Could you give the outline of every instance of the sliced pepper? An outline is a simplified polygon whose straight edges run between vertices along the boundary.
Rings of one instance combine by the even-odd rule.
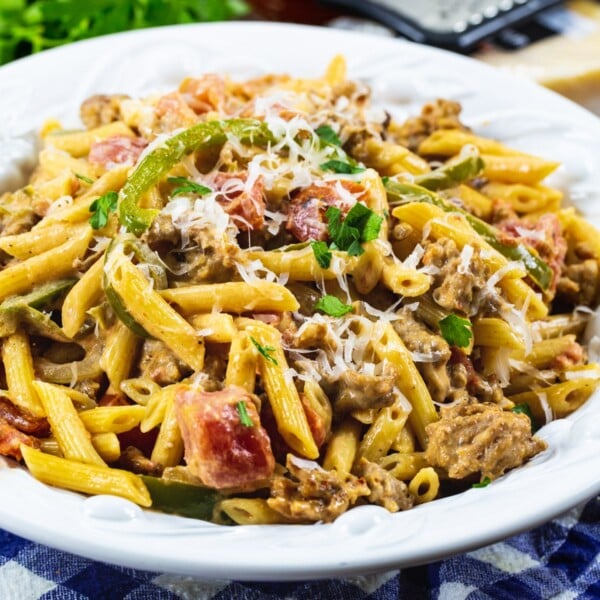
[[[422,202],[432,204],[440,208],[446,212],[462,214],[473,229],[491,246],[509,260],[521,262],[532,280],[543,290],[547,290],[552,280],[553,274],[552,270],[548,264],[541,260],[534,249],[528,247],[521,243],[513,245],[505,243],[500,240],[499,234],[496,228],[462,209],[447,202],[435,193],[419,185],[402,183],[389,179],[384,184],[387,192],[390,205],[397,205],[412,202]]]
[[[208,521],[212,521],[214,506],[225,497],[214,489],[145,475],[140,475],[149,492],[152,500],[152,509],[171,514]]]
[[[166,274],[164,266],[156,254],[146,245],[133,236],[125,234],[114,239],[107,249],[105,257],[105,265],[109,260],[109,256],[117,247],[121,247],[125,254],[131,253],[139,262],[148,265],[148,272],[153,281],[154,290],[165,289],[168,285]],[[111,274],[105,270],[103,285],[106,297],[108,301],[118,318],[134,333],[140,337],[147,338],[151,337],[149,333],[133,318],[111,284],[110,278]]]
[[[229,120],[202,122],[176,134],[146,155],[129,178],[119,193],[119,221],[129,231],[139,236],[149,227],[159,211],[155,209],[142,208],[137,204],[144,193],[163,178],[172,168],[187,155],[198,149],[224,145],[229,135],[237,137],[242,143],[265,145],[274,140],[272,133],[264,122],[251,119],[231,119]]]
[[[63,333],[61,328],[52,320],[50,315],[37,309],[50,305],[58,296],[72,287],[77,279],[64,279],[40,285],[27,295],[10,297],[0,303],[0,337],[4,337],[15,332],[19,326],[23,325],[28,333],[48,338],[62,342],[72,341]]]
[[[439,168],[415,177],[414,183],[427,189],[435,191],[450,188],[472,179],[480,175],[484,168],[484,161],[478,156],[467,156],[454,159]]]

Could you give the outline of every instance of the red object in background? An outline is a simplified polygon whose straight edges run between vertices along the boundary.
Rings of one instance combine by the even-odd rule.
[[[321,5],[315,0],[248,0],[254,9],[253,14],[256,18],[278,21],[282,21],[312,24],[322,24],[344,13],[338,11],[326,8]]]

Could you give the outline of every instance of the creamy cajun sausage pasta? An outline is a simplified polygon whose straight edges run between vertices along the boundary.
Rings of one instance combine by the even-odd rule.
[[[393,512],[491,482],[547,448],[536,429],[577,409],[600,383],[600,368],[589,363],[582,335],[599,295],[600,235],[572,208],[561,208],[561,193],[543,182],[559,165],[477,135],[462,123],[458,103],[436,99],[403,123],[371,107],[368,87],[347,79],[344,59],[335,57],[323,77],[312,80],[270,75],[238,83],[216,73],[183,80],[176,91],[143,99],[118,95],[89,97],[81,106],[82,131],[64,130],[57,121],[44,124],[39,161],[26,187],[2,195],[0,218],[0,332],[1,340],[0,454],[22,462],[40,482],[88,494],[115,494],[145,507],[222,523],[253,524],[329,522],[356,505],[375,504]]]

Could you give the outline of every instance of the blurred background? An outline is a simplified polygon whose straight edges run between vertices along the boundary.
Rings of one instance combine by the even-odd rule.
[[[600,115],[600,0],[229,0],[0,0],[0,64],[40,51],[77,40],[120,31],[173,24],[238,19],[281,21],[363,31],[378,35],[397,36],[463,53],[536,81],[568,97]]]

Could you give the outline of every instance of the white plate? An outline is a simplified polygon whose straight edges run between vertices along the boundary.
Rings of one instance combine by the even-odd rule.
[[[571,198],[588,214],[600,222],[600,120],[554,94],[463,57],[394,40],[322,29],[252,23],[172,27],[110,36],[68,46],[0,68],[0,156],[10,156],[0,168],[4,184],[18,180],[20,166],[30,164],[33,144],[30,132],[51,116],[63,117],[68,125],[75,124],[81,100],[98,92],[141,94],[175,87],[184,76],[216,71],[239,77],[283,71],[302,76],[319,76],[330,58],[339,52],[347,56],[351,78],[362,78],[372,85],[377,102],[399,116],[414,113],[423,102],[442,96],[463,102],[465,120],[480,132],[565,163],[554,177],[554,183],[570,189]],[[28,538],[88,557],[131,567],[212,577],[263,580],[305,579],[395,568],[431,561],[494,541],[538,525],[600,492],[600,395],[596,395],[570,418],[551,423],[540,432],[550,448],[526,466],[487,486],[394,515],[374,506],[353,509],[330,525],[226,527],[145,511],[126,501],[108,496],[91,498],[50,488],[34,480],[24,471],[0,460],[0,526]]]

